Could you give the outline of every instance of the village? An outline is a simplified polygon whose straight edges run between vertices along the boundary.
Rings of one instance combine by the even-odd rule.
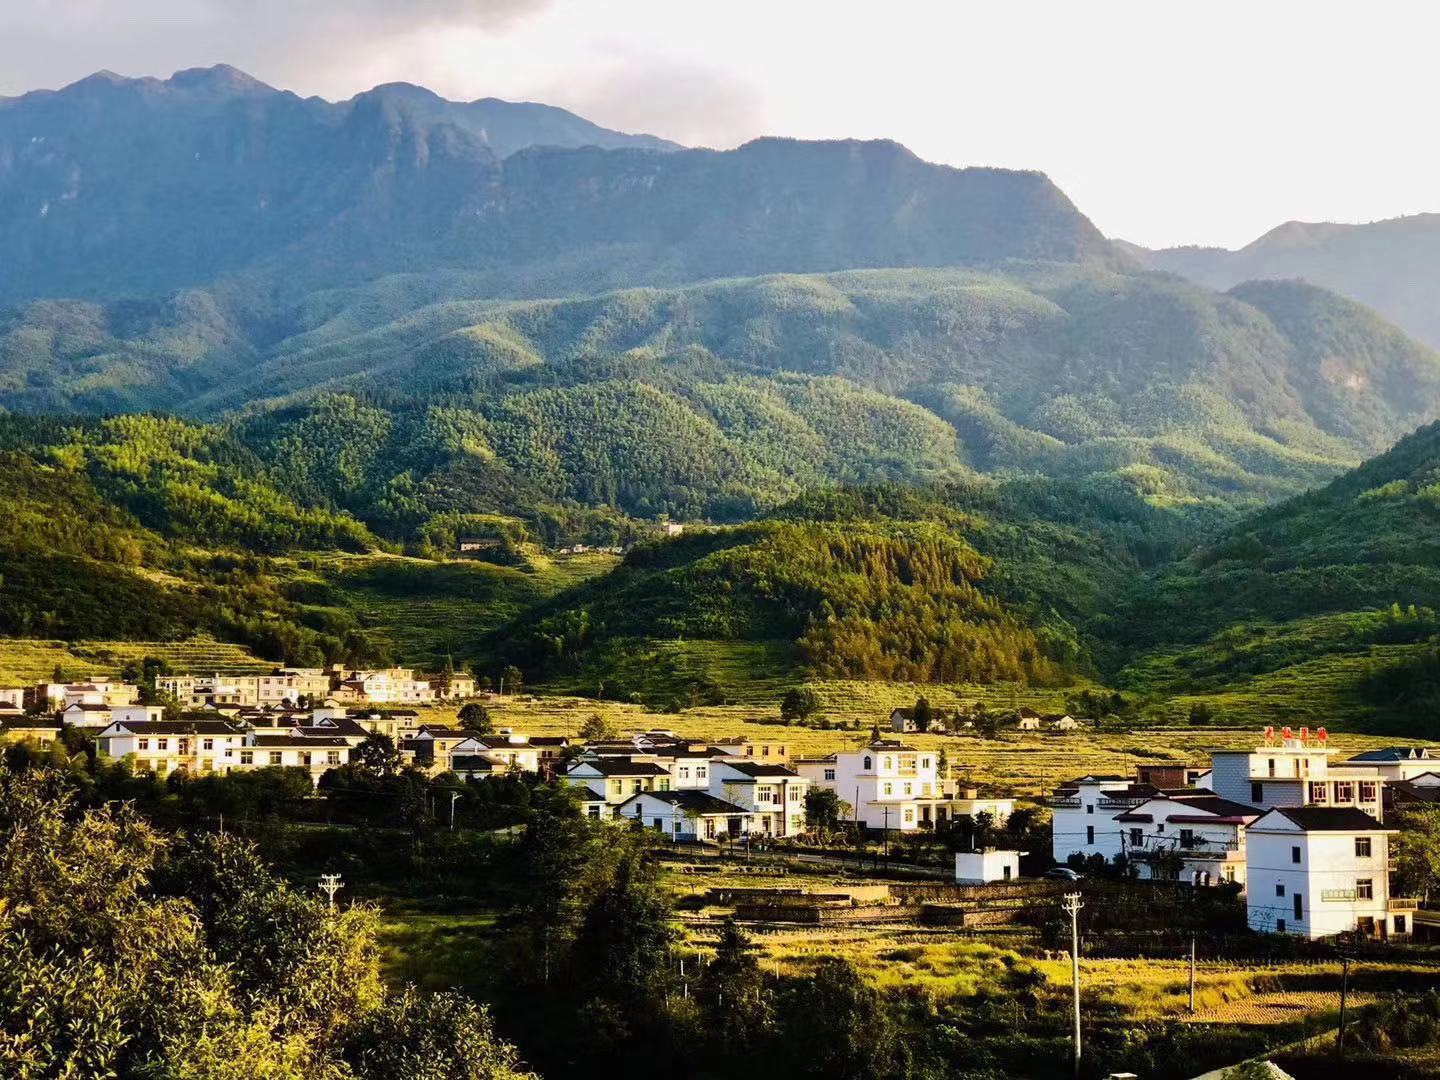
[[[1228,886],[1243,903],[1249,930],[1304,939],[1351,938],[1396,942],[1440,932],[1440,918],[1392,888],[1390,843],[1409,808],[1440,802],[1440,756],[1421,746],[1380,747],[1339,759],[1324,728],[1265,729],[1244,746],[1214,748],[1206,761],[1145,761],[1130,775],[1082,775],[1064,779],[1042,798],[955,779],[957,766],[944,749],[922,749],[905,740],[920,729],[944,731],[927,707],[897,709],[850,748],[805,757],[783,739],[725,738],[697,740],[663,729],[581,735],[539,735],[422,720],[439,705],[474,709],[495,698],[464,673],[419,678],[413,669],[276,669],[269,674],[166,674],[154,680],[160,702],[143,703],[140,685],[107,678],[0,689],[0,738],[47,747],[66,730],[83,733],[101,757],[153,775],[221,776],[259,769],[299,769],[316,785],[376,737],[388,740],[405,766],[464,785],[494,777],[530,774],[568,787],[586,817],[649,830],[677,849],[817,849],[816,827],[844,825],[850,837],[884,844],[945,830],[966,839],[954,852],[953,884],[1002,888],[1029,880],[1053,888],[1092,876],[1205,889]],[[1048,852],[1005,846],[1018,806],[1027,822],[1049,813]],[[1020,709],[1013,720],[1019,731],[1073,732],[1088,723],[1084,718]],[[793,918],[802,906],[792,901],[772,916]]]

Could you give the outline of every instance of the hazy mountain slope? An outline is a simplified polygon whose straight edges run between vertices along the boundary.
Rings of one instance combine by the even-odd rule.
[[[247,318],[263,322],[272,291],[296,301],[307,291],[402,271],[452,268],[484,271],[489,295],[559,295],[634,284],[673,283],[725,275],[874,266],[957,265],[1023,258],[1114,260],[1113,248],[1041,174],[934,166],[891,143],[759,141],[731,152],[543,147],[549,141],[601,138],[580,120],[538,107],[447,103],[416,87],[390,85],[338,105],[274,90],[231,68],[184,71],[165,81],[98,74],[71,86],[0,102],[0,227],[8,248],[0,272],[0,299],[138,296],[172,291],[243,271]],[[611,134],[600,140],[610,147],[655,145]]]
[[[605,128],[564,109],[539,103],[503,101],[492,97],[468,102],[450,101],[423,87],[405,83],[382,84],[352,99],[352,105],[365,99],[386,98],[404,102],[431,121],[451,123],[481,138],[496,155],[502,158],[531,146],[623,148],[659,150],[679,150],[679,144],[650,135],[623,133]]]
[[[1188,247],[1151,251],[1125,244],[1126,252],[1153,269],[1177,273],[1213,288],[1226,289],[1246,280],[1300,278],[1336,291],[1372,307],[1402,329],[1430,345],[1440,347],[1440,225],[1440,214],[1423,214],[1360,225],[1290,222],[1276,228],[1240,250]]]

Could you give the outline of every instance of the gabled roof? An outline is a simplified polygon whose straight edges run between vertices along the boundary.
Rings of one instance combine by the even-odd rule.
[[[753,762],[746,760],[732,762],[727,760],[719,763],[753,778],[782,777],[798,777],[797,773],[787,767],[771,764],[765,764]]]
[[[1356,762],[1389,762],[1409,760],[1421,760],[1430,758],[1429,748],[1421,747],[1386,747],[1356,754],[1346,760]]]
[[[867,744],[866,749],[884,752],[918,752],[917,748],[896,740],[876,739]]]
[[[668,770],[653,762],[637,762],[622,758],[599,758],[576,763],[569,771],[573,772],[582,767],[588,767],[607,777],[664,776],[669,776]]]
[[[451,768],[455,771],[493,771],[496,766],[494,762],[480,755],[460,755],[451,757]]]
[[[1305,832],[1356,832],[1397,831],[1386,827],[1368,814],[1354,807],[1328,807],[1308,806],[1298,807],[1274,808],[1258,821],[1257,825],[1272,814],[1278,814],[1288,819]]]
[[[110,728],[121,727],[137,735],[187,735],[192,734],[215,735],[238,735],[243,733],[241,729],[225,720],[213,719],[184,719],[179,721],[116,721]]]
[[[1392,798],[1396,796],[1405,796],[1399,801],[1440,802],[1440,785],[1418,785],[1408,781],[1392,781],[1386,785],[1386,792],[1390,794]]]
[[[708,814],[747,814],[751,812],[739,806],[698,790],[642,792],[631,796],[622,806],[641,799],[650,798],[675,806],[679,809],[703,815]]]

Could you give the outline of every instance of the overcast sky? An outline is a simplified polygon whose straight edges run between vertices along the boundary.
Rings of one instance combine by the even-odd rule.
[[[135,76],[227,61],[276,86],[339,99],[384,81],[416,81],[455,99],[493,96],[561,104],[609,127],[660,134],[686,143],[728,147],[759,135],[892,137],[934,162],[1040,169],[1048,173],[1107,234],[1155,246],[1184,243],[1240,245],[1287,219],[1361,221],[1440,209],[1433,53],[1440,36],[1440,5],[1419,2],[1300,0],[668,0],[0,0],[0,94],[65,84],[102,67]]]

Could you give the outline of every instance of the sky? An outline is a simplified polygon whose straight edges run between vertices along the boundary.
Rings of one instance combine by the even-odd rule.
[[[129,75],[167,75],[182,68],[228,62],[277,87],[339,100],[381,82],[408,80],[458,100],[488,96],[559,104],[606,126],[724,149],[760,136],[894,138],[931,162],[1044,170],[1107,235],[1153,246],[1197,243],[1239,247],[1286,220],[1366,221],[1440,209],[1440,142],[1434,138],[1433,49],[1440,36],[1440,5],[1386,0],[967,0],[265,0],[0,0],[0,95],[60,86],[102,68]]]

